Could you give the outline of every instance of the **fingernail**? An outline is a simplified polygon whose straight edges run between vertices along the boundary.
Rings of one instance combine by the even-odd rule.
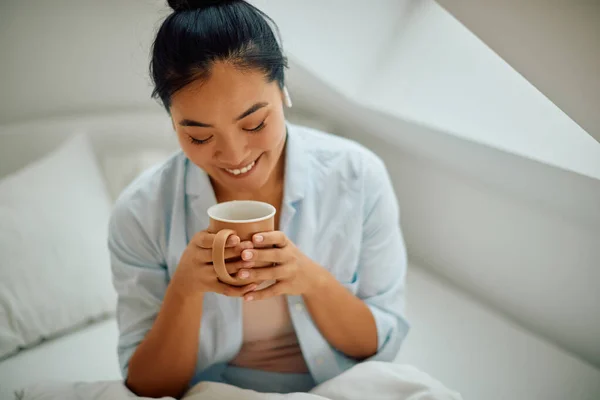
[[[252,259],[253,255],[252,252],[248,251],[244,251],[242,256],[244,260],[248,260]]]
[[[257,243],[259,243],[263,242],[264,238],[262,235],[255,235],[254,237],[254,241]]]
[[[249,301],[251,301],[255,298],[252,296],[248,296],[244,298],[246,299],[244,300]]]
[[[230,236],[227,241],[227,245],[235,245],[239,243],[239,238],[236,236]]]
[[[249,273],[248,271],[242,271],[240,272],[240,276],[243,280],[244,279],[248,278],[250,274]]]

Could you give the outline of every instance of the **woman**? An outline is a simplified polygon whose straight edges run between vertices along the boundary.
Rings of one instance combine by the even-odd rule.
[[[169,113],[182,150],[162,165],[143,174],[119,198],[111,218],[109,242],[115,287],[118,293],[119,357],[128,388],[141,396],[180,396],[192,385],[201,381],[217,381],[265,392],[304,392],[364,360],[393,360],[408,329],[402,313],[406,256],[398,221],[397,202],[384,164],[373,154],[357,144],[341,138],[286,123],[283,110],[290,102],[284,84],[285,58],[265,15],[243,0],[222,1],[169,1],[174,12],[162,23],[153,46],[151,71],[157,95]],[[235,236],[229,239],[227,257],[243,260],[228,263],[228,271],[245,284],[240,287],[220,283],[211,265],[212,235],[205,231],[208,225],[207,208],[216,203],[240,198],[267,202],[277,207],[276,232],[256,234],[251,242],[242,242]],[[278,282],[266,289],[255,291],[256,282],[273,279]],[[275,263],[273,267],[253,268],[255,262]]]

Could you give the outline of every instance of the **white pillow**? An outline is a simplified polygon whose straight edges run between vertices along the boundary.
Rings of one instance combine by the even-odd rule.
[[[102,167],[106,181],[109,193],[113,200],[116,200],[121,192],[139,175],[146,170],[164,162],[174,153],[172,151],[153,149],[144,149],[132,153],[122,154],[112,154],[105,156],[102,160]]]
[[[113,312],[116,306],[116,295],[112,286],[108,251],[106,244],[108,223],[111,205],[95,156],[85,134],[71,138],[52,153],[0,181],[0,359],[16,352],[21,348],[34,345],[46,338],[54,337]]]

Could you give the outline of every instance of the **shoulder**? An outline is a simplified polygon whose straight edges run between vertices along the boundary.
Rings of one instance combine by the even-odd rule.
[[[148,232],[157,230],[166,223],[167,212],[172,206],[174,195],[179,188],[183,188],[183,181],[185,174],[185,166],[186,158],[181,152],[177,152],[164,162],[145,171],[130,183],[119,196],[115,203],[111,216],[110,225],[110,235],[114,234],[119,230],[130,230],[134,229]]]
[[[337,135],[301,126],[294,126],[295,134],[301,142],[302,149],[317,175],[334,175],[338,178],[356,183],[364,183],[365,179],[377,178],[388,174],[384,163],[380,157],[371,150],[356,141]]]

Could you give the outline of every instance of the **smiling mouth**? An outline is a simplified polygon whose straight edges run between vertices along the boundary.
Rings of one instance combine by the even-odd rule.
[[[258,160],[258,159],[240,169],[229,169],[223,168],[223,170],[227,171],[230,175],[238,176],[246,174],[252,170],[256,164]]]

